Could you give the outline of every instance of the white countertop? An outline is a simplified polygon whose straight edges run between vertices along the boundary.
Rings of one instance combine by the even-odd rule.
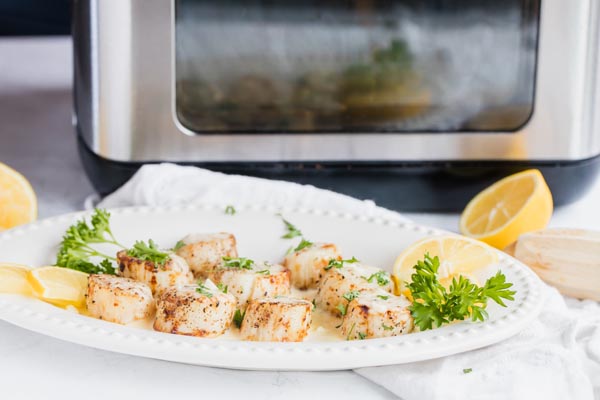
[[[74,399],[133,398],[148,399],[181,398],[192,396],[228,398],[304,399],[309,396],[351,399],[379,399],[396,398],[392,394],[350,371],[307,373],[285,372],[253,372],[191,366],[110,353],[56,340],[0,322],[0,393],[11,399]],[[70,47],[67,39],[2,39],[0,43],[0,161],[11,165],[29,178],[38,194],[41,218],[83,208],[83,200],[93,191],[85,176],[78,159],[74,134],[71,124],[70,63]],[[575,204],[556,210],[552,225],[596,229],[600,226],[600,180],[587,196]],[[459,219],[457,214],[409,214],[410,218],[422,223],[455,231]]]

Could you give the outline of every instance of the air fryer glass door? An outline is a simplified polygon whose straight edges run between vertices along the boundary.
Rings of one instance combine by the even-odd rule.
[[[343,133],[466,132],[515,131],[525,124],[533,111],[540,0],[411,0],[381,1],[297,0],[291,1],[175,0],[175,97],[176,115],[182,125],[192,133]]]

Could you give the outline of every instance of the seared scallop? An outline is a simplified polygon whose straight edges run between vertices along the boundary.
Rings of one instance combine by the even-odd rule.
[[[179,286],[191,283],[193,278],[188,265],[184,259],[172,253],[164,264],[160,264],[147,260],[143,260],[128,255],[126,250],[122,250],[117,253],[117,260],[119,267],[119,271],[121,276],[145,283],[149,286],[153,294],[159,294],[168,288],[174,286]]]
[[[183,245],[177,249],[177,254],[185,259],[189,265],[191,270],[196,278],[206,278],[222,264],[223,257],[230,257],[234,258],[238,256],[235,236],[229,233],[222,232],[220,233],[194,234],[188,235],[182,239]]]
[[[290,292],[290,273],[288,269],[278,264],[273,264],[266,262],[260,263],[252,263],[245,268],[231,267],[226,267],[227,263],[220,267],[210,275],[210,279],[215,282],[220,284],[222,288],[226,288],[227,292],[234,295],[237,299],[238,303],[238,308],[242,309],[246,308],[248,301],[264,297],[288,296]]]
[[[317,287],[317,286],[325,272],[325,268],[331,259],[341,260],[341,256],[335,244],[313,243],[302,248],[287,255],[282,264],[291,271],[292,284],[299,289],[308,289]]]
[[[158,331],[176,334],[203,337],[214,337],[223,334],[230,325],[236,308],[236,298],[232,295],[221,291],[208,279],[203,285],[188,285],[181,287],[173,287],[168,289],[158,297],[156,317],[153,328]]]
[[[320,283],[315,300],[316,305],[337,315],[340,315],[340,307],[343,307],[348,303],[344,296],[347,292],[357,291],[362,292],[366,291],[381,290],[391,293],[393,288],[391,279],[388,273],[378,268],[362,264],[358,262],[351,263],[345,262],[339,262],[335,264],[340,267],[330,266],[328,271],[324,275]]]
[[[347,304],[341,327],[343,336],[348,340],[375,338],[379,338],[402,335],[411,332],[413,328],[413,320],[409,309],[410,301],[402,296],[395,296],[383,291],[378,292],[361,292]]]
[[[242,340],[255,341],[294,342],[302,341],[307,336],[311,321],[312,303],[308,301],[286,297],[278,297],[276,298],[263,298],[250,301],[245,313],[240,329]]]
[[[94,317],[100,319],[121,324],[127,324],[136,320],[147,318],[153,313],[155,306],[155,302],[150,289],[146,284],[129,279],[110,275],[90,275],[88,279],[88,286],[86,300],[88,312]]]

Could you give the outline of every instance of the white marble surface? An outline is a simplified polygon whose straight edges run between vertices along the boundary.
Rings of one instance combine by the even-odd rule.
[[[310,397],[356,399],[386,399],[396,397],[350,371],[310,373],[276,372],[253,372],[197,367],[115,354],[71,344],[26,331],[0,321],[0,399],[80,399],[129,398],[152,399],[195,397],[290,399]],[[0,40],[0,160],[20,170],[31,180],[40,200],[40,218],[83,208],[83,199],[93,191],[84,175],[77,155],[74,134],[71,127],[70,64],[70,45],[66,39],[33,40],[29,39]],[[552,225],[597,229],[600,225],[600,181],[580,202],[556,211]],[[410,214],[410,218],[429,225],[455,230],[459,218],[454,214]]]

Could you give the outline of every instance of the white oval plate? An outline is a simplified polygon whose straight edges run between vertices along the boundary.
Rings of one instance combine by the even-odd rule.
[[[499,251],[499,265],[490,267],[481,278],[491,275],[500,267],[517,292],[516,299],[505,308],[489,304],[490,319],[483,323],[463,322],[433,330],[389,338],[358,341],[341,341],[290,343],[262,343],[180,336],[114,324],[63,310],[38,300],[17,295],[0,295],[0,318],[23,328],[75,343],[121,353],[192,364],[243,369],[270,370],[333,370],[404,363],[440,357],[483,347],[503,340],[517,333],[540,312],[542,301],[540,281],[527,267]],[[329,241],[338,244],[346,257],[354,256],[366,263],[389,269],[400,251],[420,238],[447,233],[442,231],[413,224],[316,210],[283,210],[256,207],[238,210],[234,216],[226,215],[223,207],[129,208],[112,210],[111,226],[116,237],[126,245],[137,240],[151,238],[164,246],[170,246],[187,233],[196,232],[229,231],[236,235],[240,254],[255,259],[278,261],[295,241],[280,239],[285,229],[276,213],[282,211],[286,218],[298,226],[310,241]],[[0,261],[36,266],[48,265],[53,262],[62,235],[68,226],[91,213],[83,212],[52,218],[0,233]]]

